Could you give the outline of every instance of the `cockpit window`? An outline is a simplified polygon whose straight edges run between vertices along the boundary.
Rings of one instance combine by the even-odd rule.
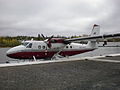
[[[32,43],[29,43],[26,48],[32,48]]]
[[[28,46],[26,45],[30,42],[22,42],[21,44],[25,46]]]

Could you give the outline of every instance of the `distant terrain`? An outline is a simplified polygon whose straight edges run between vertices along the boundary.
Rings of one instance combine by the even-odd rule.
[[[38,35],[38,37],[28,36],[14,36],[16,37],[4,36],[5,37],[1,36],[0,39],[0,47],[13,47],[21,44],[22,41],[34,39],[32,40],[44,40],[42,36]],[[56,36],[56,38],[66,38],[64,39],[71,38],[77,38],[82,36],[74,36],[68,37],[60,36]],[[116,38],[112,39],[108,39],[108,42],[119,42],[120,40],[120,38]],[[50,37],[45,37],[48,38]]]

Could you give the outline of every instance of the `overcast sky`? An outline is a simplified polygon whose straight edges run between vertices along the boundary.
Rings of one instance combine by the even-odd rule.
[[[38,33],[41,33],[49,36],[54,35],[68,35],[66,36],[76,35],[89,34],[92,28],[93,24],[99,24],[101,27],[101,33],[104,34],[120,32],[120,0],[0,0],[0,36],[11,36],[24,35],[37,36]]]

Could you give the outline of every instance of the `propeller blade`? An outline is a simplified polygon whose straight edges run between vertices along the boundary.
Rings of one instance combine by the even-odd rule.
[[[49,37],[47,41],[50,41],[54,36],[53,34],[50,38]]]
[[[47,38],[42,34],[41,35],[43,39],[45,39]]]
[[[50,40],[54,37],[53,34],[50,38],[49,37],[47,41],[45,41],[48,47],[51,48],[52,46]]]
[[[52,47],[51,43],[49,43],[51,42],[47,43],[47,45],[50,49]]]
[[[40,34],[38,34],[38,38],[40,38]]]

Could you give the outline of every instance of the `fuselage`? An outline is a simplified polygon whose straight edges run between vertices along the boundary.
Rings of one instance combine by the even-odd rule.
[[[58,51],[60,53],[58,54],[65,57],[66,56],[70,56],[86,52],[94,50],[96,48],[92,48],[85,44],[72,43],[68,44],[67,45],[60,42],[56,43],[51,43],[51,47],[50,49],[44,41],[27,41],[25,42],[21,45],[14,47],[7,51],[7,56],[11,58],[20,59],[33,59],[33,55],[36,59],[49,59],[53,57]]]

